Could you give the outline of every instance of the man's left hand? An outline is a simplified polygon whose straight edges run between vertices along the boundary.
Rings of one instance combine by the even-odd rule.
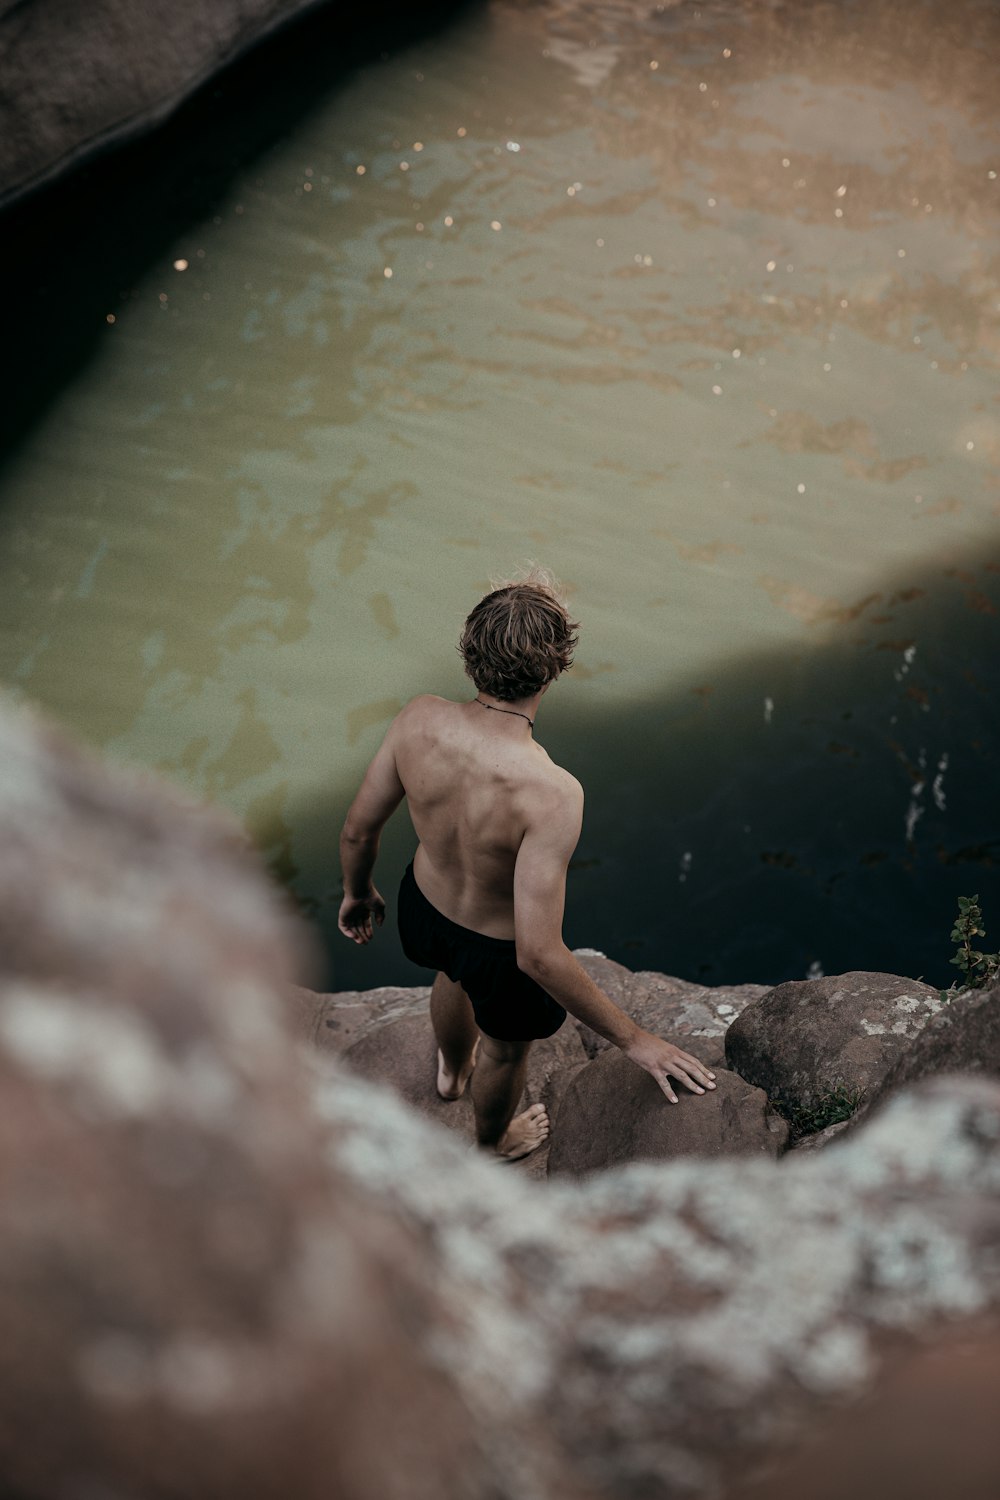
[[[372,939],[375,925],[382,926],[385,918],[385,902],[373,886],[368,895],[362,898],[356,898],[345,895],[341,904],[338,919],[338,928],[343,935],[359,945],[367,944]]]

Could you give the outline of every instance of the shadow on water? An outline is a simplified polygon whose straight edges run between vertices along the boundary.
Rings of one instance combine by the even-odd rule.
[[[9,367],[18,371],[6,392],[0,419],[0,461],[24,438],[47,407],[95,353],[109,307],[115,307],[186,226],[210,216],[238,174],[258,156],[290,133],[360,67],[429,35],[474,6],[474,0],[433,0],[419,7],[386,0],[365,13],[331,6],[292,21],[203,85],[157,129],[94,160],[3,214],[0,262],[5,289],[5,343]]]
[[[566,681],[545,706],[538,735],[552,756],[580,777],[588,794],[586,826],[569,878],[566,936],[571,946],[594,946],[634,968],[653,968],[705,983],[766,982],[859,968],[897,972],[946,986],[954,977],[949,936],[957,895],[979,893],[985,910],[988,949],[1000,946],[1000,789],[997,722],[1000,697],[1000,547],[993,545],[890,580],[824,626],[827,634],[813,645],[746,654],[698,680],[616,709],[587,707],[585,683]],[[390,922],[368,950],[354,950],[336,934],[335,859],[330,841],[347,804],[335,800],[307,811],[315,839],[292,886],[328,890],[325,899],[305,902],[325,940],[330,988],[423,981],[399,950]],[[378,878],[389,901],[414,839],[403,811],[388,829]]]

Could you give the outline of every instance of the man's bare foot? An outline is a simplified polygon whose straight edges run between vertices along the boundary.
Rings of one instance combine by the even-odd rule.
[[[442,1052],[438,1048],[437,1092],[442,1099],[449,1102],[457,1100],[463,1095],[475,1066],[479,1048],[479,1039],[477,1038],[468,1062],[460,1071],[457,1076],[446,1067]]]
[[[542,1145],[549,1135],[549,1121],[545,1105],[537,1102],[512,1120],[496,1148],[497,1155],[508,1161],[517,1160],[529,1154]]]

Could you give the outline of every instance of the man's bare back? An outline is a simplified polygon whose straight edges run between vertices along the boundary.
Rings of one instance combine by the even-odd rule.
[[[395,761],[419,843],[413,869],[420,888],[435,907],[453,921],[476,932],[499,938],[514,939],[514,875],[518,854],[529,831],[541,825],[561,825],[566,841],[578,839],[583,801],[582,787],[570,774],[553,763],[543,748],[527,733],[521,716],[510,715],[514,724],[503,724],[476,702],[459,704],[429,696],[415,699],[396,721],[392,732]]]
[[[405,795],[420,845],[400,892],[400,921],[405,950],[416,962],[437,970],[430,1008],[439,1046],[438,1093],[456,1099],[471,1076],[479,1142],[508,1157],[537,1148],[549,1131],[541,1104],[512,1120],[532,1038],[550,1035],[570,1011],[651,1075],[673,1104],[672,1076],[695,1094],[715,1087],[711,1073],[696,1058],[637,1026],[593,982],[561,938],[567,869],[582,830],[583,792],[575,778],[554,763],[532,737],[534,719],[547,687],[570,662],[574,626],[548,585],[529,582],[496,589],[469,615],[461,647],[477,698],[464,704],[426,695],[413,700],[394,720],[352,804],[340,838],[345,890],[338,924],[344,935],[364,945],[384,918],[385,903],[371,881],[383,826]]]

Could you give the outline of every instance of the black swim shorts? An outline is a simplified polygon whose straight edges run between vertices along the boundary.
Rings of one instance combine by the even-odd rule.
[[[524,1040],[544,1038],[556,1032],[568,1014],[538,984],[517,967],[515,940],[494,938],[460,926],[444,916],[423,896],[409,865],[400,886],[397,915],[399,932],[404,952],[413,963],[442,972],[462,986],[471,1001],[478,1027],[487,1035],[498,1040]]]

